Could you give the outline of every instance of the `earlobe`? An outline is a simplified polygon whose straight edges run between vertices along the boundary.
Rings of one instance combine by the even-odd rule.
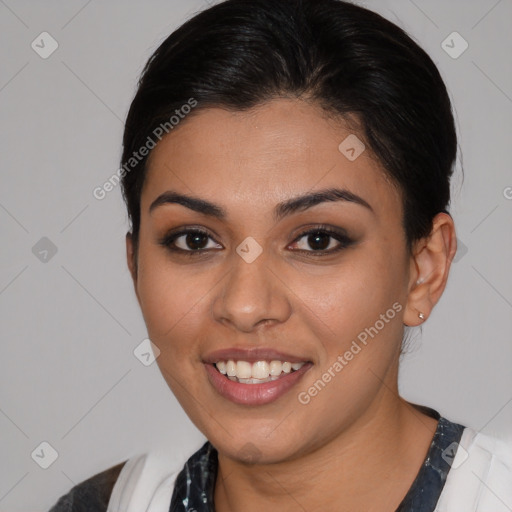
[[[444,212],[436,215],[433,221],[432,229],[429,236],[417,242],[411,257],[411,279],[409,285],[409,291],[404,316],[404,324],[410,326],[417,326],[424,322],[430,315],[435,305],[439,300],[446,286],[451,263],[455,254],[457,247],[454,223],[450,215]]]

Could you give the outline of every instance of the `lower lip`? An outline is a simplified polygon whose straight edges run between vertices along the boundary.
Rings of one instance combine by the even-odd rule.
[[[213,364],[205,364],[206,369],[209,381],[220,395],[237,404],[250,405],[261,405],[273,402],[290,390],[302,377],[312,365],[312,363],[305,363],[300,369],[292,372],[275,380],[259,384],[246,384],[232,381],[218,371]]]

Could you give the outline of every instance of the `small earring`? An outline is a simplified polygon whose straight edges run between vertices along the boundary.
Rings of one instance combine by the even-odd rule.
[[[422,284],[424,281],[424,279],[420,277],[416,282],[416,285]]]
[[[424,321],[425,317],[424,313],[420,312],[419,311],[418,316],[422,321],[423,319]]]

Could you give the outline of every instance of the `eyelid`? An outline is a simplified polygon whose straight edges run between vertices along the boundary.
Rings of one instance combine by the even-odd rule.
[[[298,232],[295,236],[294,241],[306,235],[318,232],[322,232],[339,236],[349,238],[349,236],[346,230],[342,228],[335,227],[330,225],[319,223],[321,224],[312,224],[308,226],[303,226],[299,228]]]

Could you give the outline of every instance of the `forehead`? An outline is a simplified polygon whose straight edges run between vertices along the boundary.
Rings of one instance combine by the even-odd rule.
[[[263,201],[273,204],[306,192],[329,187],[344,187],[356,194],[377,199],[383,207],[396,208],[400,201],[398,191],[363,140],[355,122],[349,125],[338,119],[328,118],[319,107],[300,100],[277,99],[246,111],[230,111],[218,108],[199,109],[159,142],[150,156],[141,207],[167,188],[197,195],[227,204],[236,200],[246,208],[252,205],[261,207]]]

